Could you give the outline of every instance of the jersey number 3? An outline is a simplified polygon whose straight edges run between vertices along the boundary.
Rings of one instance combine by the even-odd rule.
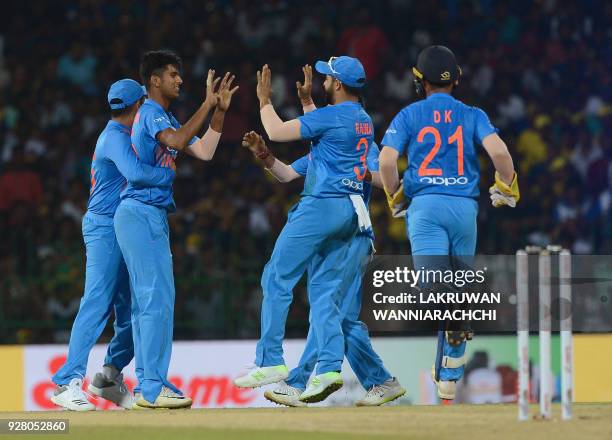
[[[364,137],[360,138],[356,147],[356,151],[360,151],[362,146],[364,147],[363,155],[359,158],[363,168],[363,170],[360,170],[360,167],[356,166],[354,168],[354,172],[358,181],[363,181],[366,176],[367,170],[367,157],[369,145],[367,139]]]
[[[439,131],[437,128],[430,126],[426,126],[420,130],[417,136],[417,141],[423,144],[425,136],[430,135],[434,136],[434,145],[421,164],[418,170],[418,176],[442,176],[442,169],[438,168],[427,168],[438,152],[441,146],[441,136]],[[455,142],[457,142],[457,152],[458,174],[460,176],[464,175],[464,151],[462,127],[460,124],[456,130],[448,139],[448,144]]]

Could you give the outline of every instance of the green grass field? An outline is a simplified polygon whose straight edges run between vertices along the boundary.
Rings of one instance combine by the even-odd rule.
[[[189,440],[193,439],[250,440],[296,440],[393,439],[454,440],[463,438],[505,440],[550,439],[612,439],[612,405],[598,404],[579,404],[574,406],[574,420],[561,423],[559,406],[554,407],[554,419],[549,421],[534,420],[527,422],[518,422],[516,405],[399,406],[372,408],[322,408],[288,409],[280,408],[252,409],[220,409],[129,411],[100,411],[88,413],[60,412],[36,413],[32,412],[0,413],[0,419],[23,418],[69,418],[71,432],[67,435],[50,435],[56,439],[68,438],[91,440],[166,439]],[[41,439],[41,434],[31,435],[0,435],[0,438]]]

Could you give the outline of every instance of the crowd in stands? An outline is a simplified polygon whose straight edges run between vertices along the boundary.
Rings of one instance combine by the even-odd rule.
[[[495,2],[490,0],[376,1],[205,0],[201,1],[147,0],[57,0],[8,3],[0,21],[0,231],[0,343],[65,342],[83,290],[84,263],[81,222],[88,200],[91,157],[97,136],[110,116],[105,98],[110,83],[125,77],[138,78],[139,57],[146,50],[160,48],[174,49],[184,60],[182,97],[172,110],[179,121],[185,121],[203,100],[205,76],[208,68],[235,73],[240,87],[227,116],[222,141],[212,162],[203,163],[186,156],[179,158],[174,189],[178,212],[170,217],[176,287],[175,338],[257,338],[261,295],[259,277],[291,205],[298,200],[302,182],[283,185],[272,180],[239,144],[243,134],[251,129],[262,132],[255,90],[255,72],[266,62],[272,69],[275,108],[285,118],[294,118],[301,110],[294,88],[303,64],[345,53],[360,58],[367,72],[366,108],[374,120],[378,142],[395,114],[415,99],[410,70],[419,51],[430,44],[445,44],[455,52],[464,74],[454,96],[486,111],[509,147],[517,167],[522,197],[516,209],[492,209],[487,196],[493,178],[491,161],[483,155],[477,252],[487,254],[512,254],[526,244],[561,244],[577,254],[611,254],[612,242],[612,3],[601,0],[566,1],[554,0]],[[409,253],[404,222],[390,218],[382,191],[375,190],[370,210],[379,254]],[[308,307],[303,285],[299,285],[290,314],[287,335],[304,337],[308,322]],[[269,144],[276,156],[289,162],[308,152],[307,143]],[[314,74],[315,104],[324,105],[321,75]]]

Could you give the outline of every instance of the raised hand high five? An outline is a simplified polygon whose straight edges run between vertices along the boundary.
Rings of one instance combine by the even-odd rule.
[[[262,108],[266,105],[271,103],[271,70],[267,64],[263,66],[261,71],[257,71],[257,96],[260,102],[260,108]]]
[[[296,87],[298,95],[302,103],[302,106],[307,106],[313,104],[313,101],[311,96],[312,88],[312,67],[308,64],[302,67],[304,75],[304,80],[303,84],[299,81],[296,82]]]
[[[231,88],[232,83],[236,77],[228,72],[227,72],[221,81],[217,94],[217,109],[224,112],[228,110],[231,103],[232,96],[239,88],[239,86],[235,86],[234,88]]]
[[[216,91],[215,93],[215,88],[217,84],[220,80],[220,78],[214,78],[215,73],[215,69],[209,69],[206,82],[206,95],[204,103],[206,105],[211,109],[215,107],[217,104],[218,97]]]

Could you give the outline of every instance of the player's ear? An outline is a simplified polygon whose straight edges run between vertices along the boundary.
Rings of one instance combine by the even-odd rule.
[[[423,79],[422,81],[421,79],[423,94],[424,97],[428,96],[427,95],[427,93],[430,87],[429,84],[429,82]]]

